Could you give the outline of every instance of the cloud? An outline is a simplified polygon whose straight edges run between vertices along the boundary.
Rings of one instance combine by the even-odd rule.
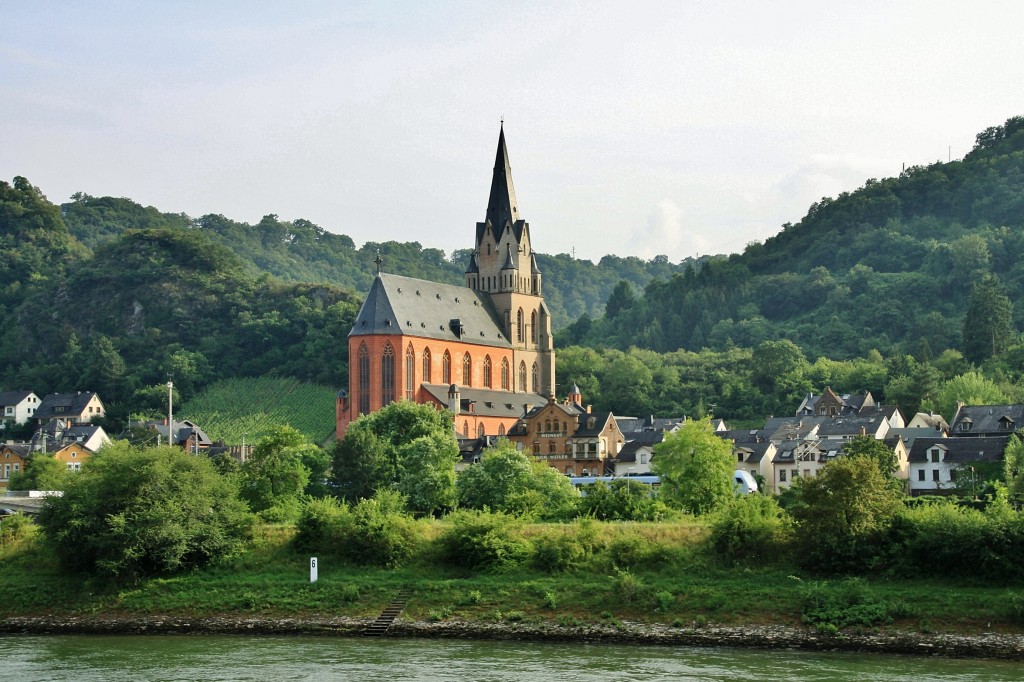
[[[628,254],[650,259],[657,255],[667,255],[672,262],[702,253],[708,253],[712,243],[709,239],[684,225],[684,211],[673,201],[667,198],[660,200],[649,214],[645,226],[636,230],[631,237]]]

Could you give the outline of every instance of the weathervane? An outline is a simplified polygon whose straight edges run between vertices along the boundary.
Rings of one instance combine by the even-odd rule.
[[[375,263],[378,275],[381,271],[381,266],[383,261],[380,255],[380,252],[378,248],[376,257],[373,262]]]

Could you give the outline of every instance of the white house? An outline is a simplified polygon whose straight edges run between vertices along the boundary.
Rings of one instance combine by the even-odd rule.
[[[33,416],[40,403],[40,399],[32,391],[22,390],[0,391],[0,429],[5,428],[7,423],[20,424],[26,423]]]

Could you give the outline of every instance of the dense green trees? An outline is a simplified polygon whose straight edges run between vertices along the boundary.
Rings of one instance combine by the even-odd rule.
[[[12,474],[8,486],[9,490],[35,490],[52,491],[63,490],[69,481],[71,476],[75,475],[68,471],[66,464],[45,453],[36,453],[27,461],[24,471]]]
[[[655,446],[651,469],[661,477],[660,495],[665,502],[695,514],[703,514],[711,512],[723,505],[735,495],[733,478],[734,464],[731,443],[715,435],[708,418],[698,420],[690,419],[676,431],[666,435],[664,440]]]
[[[963,339],[964,356],[971,362],[979,364],[990,357],[1004,353],[1014,340],[1015,334],[1013,327],[1013,304],[994,276],[989,274],[973,285],[964,320]]]
[[[566,477],[544,463],[533,459],[519,451],[508,440],[501,440],[497,445],[485,451],[479,463],[460,472],[457,479],[458,498],[461,505],[473,509],[485,509],[545,520],[567,519],[575,515],[580,495]]]
[[[323,480],[328,464],[327,456],[319,447],[311,443],[300,432],[289,426],[283,425],[277,427],[258,441],[241,468],[240,477],[240,489],[242,498],[247,501],[253,511],[265,513],[276,519],[294,519],[299,512],[301,500],[311,482],[311,473],[316,470],[319,482]],[[315,491],[322,494],[327,491],[318,485]]]
[[[170,447],[136,449],[123,441],[106,447],[92,458],[77,476],[72,477],[62,496],[48,498],[38,520],[60,559],[69,569],[127,578],[184,570],[232,555],[246,534],[251,519],[233,484],[215,472],[209,461]]]

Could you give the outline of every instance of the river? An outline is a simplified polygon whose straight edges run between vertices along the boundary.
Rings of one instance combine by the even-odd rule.
[[[13,682],[72,681],[89,682],[301,680],[474,681],[544,681],[601,680],[605,682],[639,680],[784,680],[788,682],[823,682],[837,680],[923,682],[945,680],[983,680],[987,682],[1024,679],[1024,665],[1012,662],[776,650],[771,651],[674,647],[537,643],[467,640],[177,635],[155,636],[17,636],[0,636],[0,679]]]

